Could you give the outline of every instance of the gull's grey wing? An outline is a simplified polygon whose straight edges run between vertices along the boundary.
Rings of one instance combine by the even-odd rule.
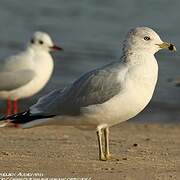
[[[80,107],[84,107],[90,105],[97,104],[101,104],[105,102],[114,96],[120,91],[121,85],[117,80],[117,78],[118,72],[114,71],[109,71],[106,69],[97,69],[99,70],[92,71],[88,73],[84,76],[75,82],[71,88],[70,92],[69,90],[69,94],[70,98],[69,101],[71,100],[73,104],[79,105]]]
[[[35,76],[35,72],[31,70],[19,70],[21,71],[10,72],[6,71],[8,72],[0,72],[0,91],[6,91],[13,90],[22,86],[26,84],[31,81],[34,77]]]
[[[43,111],[49,107],[50,107],[50,104],[54,103],[54,99],[55,101],[57,97],[58,98],[62,93],[62,89],[56,89],[38,99],[37,103],[31,106],[30,109],[31,113],[36,114],[43,113]]]
[[[90,105],[101,104],[112,98],[112,97],[116,95],[120,92],[121,88],[121,84],[117,77],[119,72],[119,68],[113,63],[113,64],[87,73],[81,77],[70,86],[69,86],[62,90],[56,90],[45,97],[40,99],[37,104],[36,104],[30,108],[31,112],[57,115],[76,115],[80,113],[82,107],[86,107]]]

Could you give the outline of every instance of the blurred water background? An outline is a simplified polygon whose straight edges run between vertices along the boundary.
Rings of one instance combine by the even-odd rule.
[[[37,98],[57,87],[62,87],[68,84],[87,71],[93,69],[120,58],[121,54],[122,43],[126,34],[132,27],[141,26],[147,26],[152,28],[158,32],[163,40],[169,41],[175,44],[178,51],[180,48],[180,38],[179,34],[180,28],[180,1],[176,0],[150,0],[146,1],[142,0],[128,0],[124,1],[118,0],[38,0],[34,1],[26,0],[0,0],[0,59],[2,60],[6,57],[23,49],[33,32],[39,30],[47,32],[50,34],[55,42],[64,48],[64,52],[53,52],[55,67],[53,75],[47,86],[37,95],[29,99],[21,100],[20,105],[22,111],[37,100]],[[157,87],[152,101],[148,107],[139,115],[135,119],[139,121],[144,121],[155,122],[159,121],[166,122],[176,122],[180,121],[180,88],[175,87],[173,83],[167,80],[180,77],[180,50],[175,53],[164,51],[156,54],[159,65],[159,78]],[[1,111],[4,111],[5,103],[0,101]]]

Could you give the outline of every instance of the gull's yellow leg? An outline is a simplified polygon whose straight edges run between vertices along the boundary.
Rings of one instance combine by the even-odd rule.
[[[105,156],[107,160],[112,158],[111,157],[111,156],[109,148],[109,127],[106,127],[104,130],[105,144]]]
[[[106,161],[106,158],[103,152],[102,141],[102,133],[101,129],[98,129],[97,131],[97,135],[99,150],[99,159],[103,161]]]

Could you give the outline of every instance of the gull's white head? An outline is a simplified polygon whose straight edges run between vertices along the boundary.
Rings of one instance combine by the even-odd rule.
[[[28,45],[34,49],[48,51],[48,52],[54,50],[64,50],[60,47],[56,46],[53,42],[51,38],[47,33],[38,31],[34,33]]]
[[[163,42],[157,33],[151,29],[147,27],[138,27],[131,30],[130,31],[127,36],[126,40],[124,41],[124,45],[123,50],[126,51],[135,51],[137,52],[144,51],[148,53],[154,54],[161,49],[168,49],[172,51],[175,51],[176,49],[174,45],[166,42]]]

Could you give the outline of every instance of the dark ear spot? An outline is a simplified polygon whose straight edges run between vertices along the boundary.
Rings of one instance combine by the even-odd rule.
[[[31,41],[31,44],[34,44],[34,39],[31,39],[30,43]]]
[[[41,44],[45,43],[41,40],[39,40],[39,44],[43,45]]]

